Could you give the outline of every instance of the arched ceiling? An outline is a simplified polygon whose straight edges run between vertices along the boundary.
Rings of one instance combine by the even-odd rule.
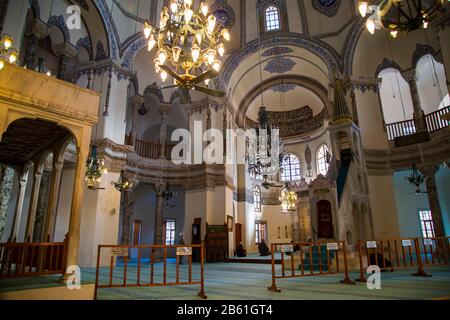
[[[311,90],[297,84],[287,83],[280,83],[266,89],[263,94],[264,98],[264,105],[268,111],[275,112],[283,112],[295,110],[308,105],[313,111],[314,116],[320,113],[324,109],[324,104],[319,96]],[[258,118],[258,112],[261,105],[261,94],[258,94],[250,104],[245,116],[256,122]]]
[[[323,59],[307,49],[293,46],[273,46],[264,49],[260,52],[256,52],[247,56],[235,67],[230,76],[226,90],[232,106],[235,111],[238,112],[242,102],[259,83],[278,78],[291,78],[306,77],[317,83],[317,85],[328,90],[330,81],[329,68]],[[307,93],[300,88],[296,88],[299,94],[303,94]],[[287,103],[293,108],[296,102],[293,100]],[[278,98],[273,98],[273,105]],[[224,67],[233,67],[231,64]]]

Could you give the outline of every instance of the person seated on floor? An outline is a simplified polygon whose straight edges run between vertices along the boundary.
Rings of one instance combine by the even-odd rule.
[[[247,253],[242,243],[242,241],[236,248],[236,253],[237,257],[246,257],[247,255]]]
[[[260,255],[261,256],[269,256],[271,253],[268,246],[265,241],[266,240],[262,239],[261,243],[259,243],[258,247]]]

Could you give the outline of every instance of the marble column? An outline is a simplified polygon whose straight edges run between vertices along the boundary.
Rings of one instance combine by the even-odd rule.
[[[15,177],[14,170],[4,165],[0,164],[0,237],[2,237],[5,230],[6,222],[8,218],[8,212],[9,202],[11,198],[11,194],[14,182]]]
[[[136,95],[129,98],[131,118],[130,138],[129,139],[128,144],[132,146],[135,146],[136,141],[137,137],[136,126],[137,121],[138,111],[145,102],[145,101],[144,97]]]
[[[59,60],[58,63],[57,78],[65,81],[67,77],[67,67],[69,60],[77,55],[77,50],[74,46],[69,43],[65,42],[54,46],[54,51],[58,57]]]
[[[122,193],[122,225],[121,244],[126,245],[131,245],[130,239],[131,240],[130,234],[131,232],[131,218],[134,213],[135,196],[134,191],[127,191]]]
[[[12,239],[18,239],[18,236],[21,218],[25,197],[25,193],[27,185],[29,175],[31,170],[30,168],[31,164],[27,164],[29,165],[24,166],[23,170],[19,174],[19,185],[18,194],[16,202],[16,207],[14,215],[13,220],[10,237]]]
[[[425,175],[426,179],[426,188],[427,186],[429,204],[432,215],[434,228],[436,237],[440,237],[445,236],[445,232],[443,224],[442,213],[438,196],[436,185],[436,174],[439,168],[438,166],[433,165],[424,166],[419,168],[421,172]]]
[[[160,135],[160,159],[166,159],[166,148],[167,142],[166,144],[167,138],[167,126],[169,118],[169,114],[170,110],[166,105],[160,107],[161,122]]]
[[[425,120],[425,116],[421,104],[417,86],[417,78],[415,74],[415,70],[413,70],[414,74],[410,73],[405,75],[409,85],[412,101],[414,113],[414,119],[416,127],[416,132],[422,132],[427,131],[427,126]]]
[[[28,237],[31,239],[33,238],[34,227],[35,223],[37,209],[39,197],[39,190],[41,185],[41,181],[43,172],[43,163],[40,164],[36,161],[34,165],[33,178],[33,182],[31,194],[30,199],[29,211],[27,220],[26,231],[24,240],[27,241]]]
[[[48,34],[48,27],[44,22],[39,19],[35,19],[32,23],[30,28],[30,32],[26,34],[29,42],[25,54],[23,63],[28,69],[35,70],[37,69],[38,65],[37,57],[38,45],[39,40],[45,38]]]
[[[166,201],[164,197],[164,193],[167,189],[167,185],[165,184],[155,185],[156,193],[156,200],[155,215],[154,244],[157,245],[161,245],[163,241],[163,217],[164,209]]]
[[[53,165],[50,188],[49,192],[48,201],[47,211],[42,235],[44,241],[50,235],[50,241],[53,241],[56,219],[58,203],[60,190],[61,177],[63,168],[63,161],[55,161]]]

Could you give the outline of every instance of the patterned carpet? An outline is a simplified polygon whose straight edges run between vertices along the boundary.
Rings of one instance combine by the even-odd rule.
[[[420,278],[411,276],[412,270],[396,271],[392,273],[382,273],[382,290],[368,290],[365,283],[359,283],[355,285],[344,285],[339,283],[343,275],[336,275],[277,280],[277,286],[283,291],[279,293],[271,292],[267,288],[271,283],[270,265],[247,264],[221,264],[209,264],[205,265],[206,293],[210,300],[296,300],[304,299],[313,300],[358,300],[381,299],[450,299],[450,267],[440,267],[430,268],[425,270],[433,276],[429,278]],[[196,300],[201,298],[197,297],[199,285],[191,286],[99,289],[98,299],[103,300],[127,299],[148,300]],[[43,287],[57,286],[57,276],[35,278],[0,280],[0,291],[20,290]],[[95,279],[95,269],[82,269],[82,283],[93,283]],[[113,275],[113,284],[119,284],[123,282],[123,267],[117,266]],[[127,273],[128,283],[136,283],[137,271],[136,266],[129,266]],[[144,266],[141,271],[141,283],[149,283],[150,268]],[[102,268],[100,274],[100,283],[105,284],[109,282],[109,268]],[[168,264],[167,269],[169,276],[167,280],[171,281],[175,279],[175,266],[173,262]],[[162,263],[155,268],[155,281],[162,281]],[[180,276],[182,280],[187,280],[188,276],[187,266],[183,265],[180,269]],[[199,266],[195,264],[193,272],[193,280],[199,279]],[[358,274],[352,273],[350,278],[355,279]]]

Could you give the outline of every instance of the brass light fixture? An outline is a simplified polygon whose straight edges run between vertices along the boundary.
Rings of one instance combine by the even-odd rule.
[[[15,64],[17,62],[19,55],[17,51],[13,46],[14,45],[14,41],[12,37],[7,34],[5,34],[0,37],[0,70],[1,70],[5,67],[5,63],[8,62],[11,64]]]
[[[97,159],[97,146],[93,145],[91,150],[91,154],[87,161],[87,163],[85,175],[85,179],[88,189],[93,191],[100,190],[104,190],[104,188],[100,188],[99,185],[102,181],[102,175],[107,173],[107,169],[105,167],[103,159]]]
[[[450,2],[447,0],[385,0],[379,1],[372,0],[368,1],[359,1],[358,8],[360,15],[364,18],[368,15],[366,26],[367,30],[373,35],[376,29],[384,29],[390,32],[391,36],[396,38],[399,32],[404,33],[408,33],[421,28],[426,29],[431,21],[436,18],[445,2]]]
[[[114,185],[115,189],[120,192],[127,192],[131,191],[135,189],[139,183],[135,176],[133,179],[128,179],[124,177],[124,172],[123,169],[119,178],[117,182],[111,182],[112,185]]]
[[[171,0],[169,7],[162,8],[159,27],[153,26],[147,21],[144,25],[144,34],[148,42],[148,52],[157,49],[156,57],[154,61],[156,72],[160,74],[162,81],[166,81],[169,75],[174,78],[174,85],[164,88],[180,87],[183,92],[182,100],[187,103],[186,97],[191,89],[213,96],[220,97],[225,96],[224,92],[198,85],[203,82],[207,86],[210,80],[218,75],[222,64],[219,58],[225,54],[225,47],[224,42],[230,41],[230,31],[218,23],[214,13],[209,13],[209,5],[205,2],[201,2],[196,10],[194,8],[196,0]]]
[[[281,201],[281,205],[282,213],[286,213],[291,212],[296,210],[297,195],[295,191],[293,191],[289,185],[288,183],[284,189],[282,189],[279,199]]]

